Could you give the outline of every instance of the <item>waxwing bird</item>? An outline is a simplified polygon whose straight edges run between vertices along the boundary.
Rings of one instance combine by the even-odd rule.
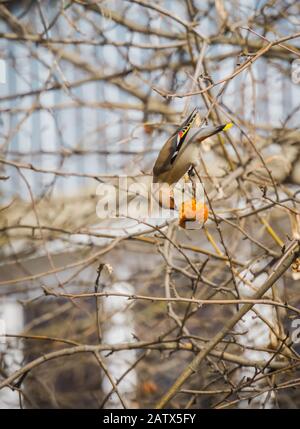
[[[201,120],[199,110],[197,107],[167,141],[159,153],[153,169],[153,183],[165,183],[169,185],[172,185],[179,181],[188,171],[193,166],[197,163],[198,144],[207,138],[222,131],[229,129],[232,125],[231,123],[219,126],[211,126],[199,128]]]

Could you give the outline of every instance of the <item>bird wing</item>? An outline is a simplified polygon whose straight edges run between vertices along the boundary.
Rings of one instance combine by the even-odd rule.
[[[188,132],[194,124],[195,120],[199,115],[199,109],[195,108],[185,121],[180,125],[171,137],[170,137],[162,148],[159,154],[153,169],[154,176],[157,176],[167,171],[171,167],[175,160],[181,147],[185,140]]]

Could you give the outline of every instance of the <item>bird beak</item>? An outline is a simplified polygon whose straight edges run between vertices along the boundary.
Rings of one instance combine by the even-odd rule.
[[[202,128],[196,133],[195,133],[193,137],[198,140],[202,141],[207,138],[212,136],[222,131],[226,131],[231,128],[233,124],[232,123],[228,123],[218,126],[210,126]]]

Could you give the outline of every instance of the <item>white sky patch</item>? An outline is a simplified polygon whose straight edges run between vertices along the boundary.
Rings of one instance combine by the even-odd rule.
[[[4,60],[0,58],[0,83],[5,84],[6,82],[6,65],[5,60]]]
[[[3,343],[3,345],[6,341],[5,334],[6,336],[6,324],[4,319],[0,319],[0,344]]]

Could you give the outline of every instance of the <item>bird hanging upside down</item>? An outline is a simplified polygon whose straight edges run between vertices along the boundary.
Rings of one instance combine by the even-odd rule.
[[[171,137],[167,141],[162,148],[155,163],[153,170],[153,183],[160,183],[165,186],[169,193],[169,208],[173,209],[175,205],[171,186],[175,185],[185,174],[193,172],[194,168],[197,164],[198,152],[198,145],[207,138],[222,131],[225,131],[231,128],[232,123],[217,126],[199,127],[201,123],[200,111],[196,107],[185,121],[179,127]],[[179,225],[185,227],[187,221],[201,220],[204,224],[208,216],[208,207],[203,203],[197,202],[194,195],[190,201],[186,201],[182,203],[179,209]]]
[[[176,183],[189,171],[191,167],[196,166],[197,160],[198,145],[207,138],[222,131],[226,131],[233,125],[230,123],[218,126],[199,127],[201,121],[199,109],[197,107],[167,141],[159,153],[153,169],[153,183],[165,183],[172,185]]]

